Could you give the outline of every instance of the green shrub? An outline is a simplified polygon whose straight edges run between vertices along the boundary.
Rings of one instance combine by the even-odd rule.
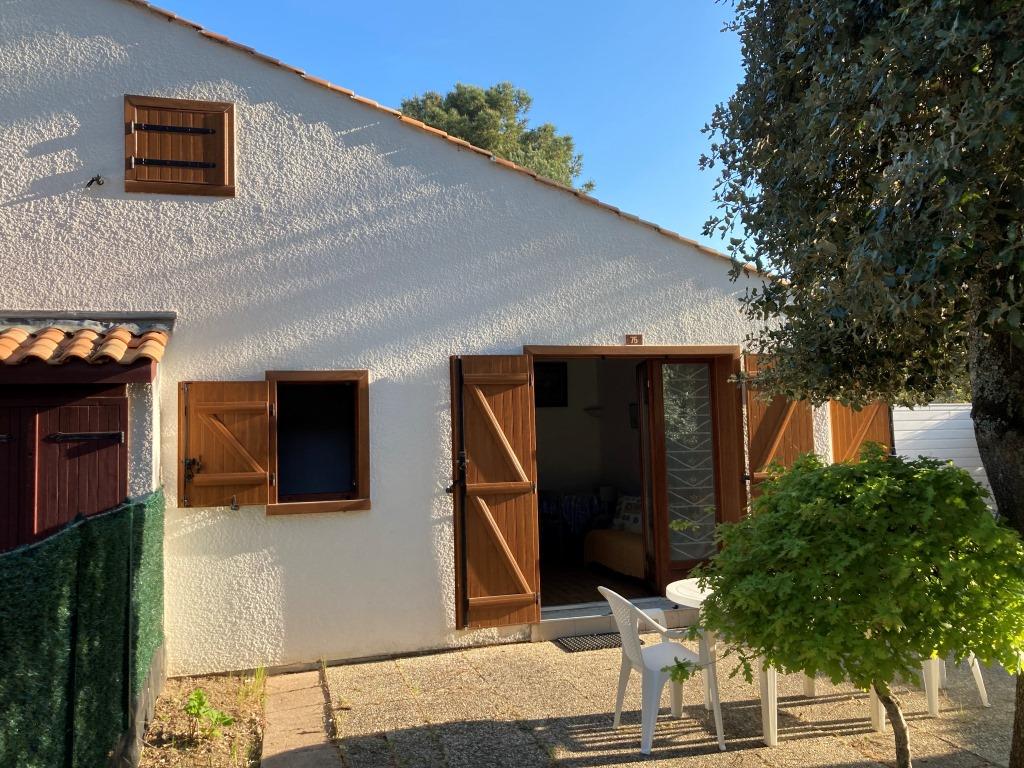
[[[750,660],[757,655],[782,672],[823,673],[837,683],[845,678],[862,689],[874,686],[893,721],[899,744],[902,715],[889,687],[896,678],[917,680],[922,657],[975,654],[982,663],[1001,662],[1010,672],[1019,672],[1024,641],[1024,548],[1017,534],[996,521],[986,503],[986,492],[964,470],[929,459],[906,460],[887,456],[879,445],[866,447],[859,462],[827,465],[811,454],[767,480],[749,518],[721,528],[721,552],[703,569],[702,584],[714,591],[703,605],[703,620],[740,656],[742,669],[750,677]]]

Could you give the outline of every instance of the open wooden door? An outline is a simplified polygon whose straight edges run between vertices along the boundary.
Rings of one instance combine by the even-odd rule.
[[[857,411],[831,400],[830,405],[830,415],[833,461],[838,462],[857,460],[864,442],[879,442],[891,452],[893,445],[891,415],[889,406],[882,402],[872,403]]]
[[[759,370],[758,354],[745,354],[745,372],[754,379],[746,381],[745,392],[747,419],[749,469],[752,497],[758,495],[757,485],[766,478],[768,466],[773,463],[789,466],[799,455],[814,451],[813,416],[811,406],[805,401],[792,401],[778,396],[766,401],[759,396],[756,385],[756,376]]]
[[[461,627],[486,627],[539,622],[539,529],[536,482],[536,440],[531,362],[528,355],[489,356],[466,356],[452,359],[454,466],[456,477],[452,487],[455,503],[456,567],[456,624]]]

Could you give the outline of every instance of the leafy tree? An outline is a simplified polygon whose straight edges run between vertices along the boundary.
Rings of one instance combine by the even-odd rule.
[[[508,81],[486,88],[458,83],[445,96],[432,91],[402,101],[401,110],[404,114],[492,152],[497,156],[515,163],[571,187],[582,172],[582,155],[576,152],[573,138],[568,135],[558,135],[553,124],[545,123],[533,128],[529,128],[527,115],[533,100],[525,90],[516,88]],[[580,185],[581,191],[588,192],[595,186],[591,180]]]
[[[721,529],[723,549],[704,571],[702,584],[714,590],[702,606],[704,622],[739,652],[749,678],[751,658],[759,655],[779,671],[828,675],[836,684],[846,678],[863,689],[873,686],[892,721],[899,768],[911,765],[908,730],[892,684],[898,678],[916,680],[923,659],[952,654],[959,660],[972,650],[982,663],[1000,662],[1012,672],[1022,671],[1020,652],[1024,651],[1024,546],[1016,533],[995,520],[985,502],[986,493],[964,470],[929,459],[907,460],[885,456],[881,446],[871,443],[862,453],[862,462],[827,465],[814,455],[803,456],[788,470],[766,481],[749,518]]]
[[[731,98],[717,108],[707,128],[713,144],[702,165],[720,170],[715,193],[720,212],[706,224],[705,233],[731,233],[730,254],[739,262],[751,261],[777,279],[749,288],[744,301],[749,315],[763,325],[750,346],[776,360],[759,383],[764,390],[819,403],[831,398],[856,406],[878,399],[905,405],[922,404],[953,387],[956,372],[966,367],[970,373],[972,411],[979,448],[1000,514],[1024,533],[1024,52],[1024,4],[1017,0],[736,0],[736,19],[728,25],[741,39],[746,75]],[[1011,766],[1024,768],[1024,678],[1019,677]]]

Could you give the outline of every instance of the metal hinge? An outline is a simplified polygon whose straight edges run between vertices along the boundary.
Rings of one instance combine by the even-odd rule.
[[[122,444],[125,442],[125,433],[122,431],[97,431],[95,432],[56,432],[48,435],[45,439],[54,442],[104,441],[115,441]]]
[[[130,156],[128,160],[128,166],[131,170],[137,167],[160,167],[194,169],[213,169],[217,167],[215,163],[200,161],[192,161],[176,160],[157,158],[147,158],[134,156]]]
[[[131,132],[141,131],[152,132],[190,134],[208,135],[215,134],[216,130],[212,128],[204,127],[178,126],[174,125],[158,124],[139,122],[132,122],[130,128]]]
[[[276,418],[278,414],[277,402],[273,402],[269,404],[269,414],[272,418]]]
[[[270,471],[269,476],[269,485],[272,486],[276,486],[277,482],[276,473]]]

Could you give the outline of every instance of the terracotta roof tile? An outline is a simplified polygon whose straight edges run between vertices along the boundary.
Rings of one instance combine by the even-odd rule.
[[[51,365],[59,365],[70,360],[82,360],[92,364],[112,363],[129,365],[144,357],[158,363],[163,357],[169,336],[166,330],[152,330],[132,329],[122,325],[114,325],[97,330],[93,327],[72,328],[48,326],[36,329],[18,325],[0,329],[0,365],[15,365],[36,359]]]
[[[568,187],[517,164],[497,158],[489,152],[448,134],[406,117],[397,110],[384,106],[373,100],[360,96],[352,91],[332,84],[319,78],[308,76],[305,72],[219,34],[211,32],[200,25],[182,18],[171,12],[153,5],[145,0],[123,0],[127,2],[175,22],[192,28],[205,37],[297,74],[312,84],[340,93],[368,107],[399,118],[403,123],[441,137],[457,146],[469,148],[496,161],[504,167],[526,175],[550,187],[571,192],[580,200],[587,201],[618,215],[624,216],[618,208],[604,203],[583,192]],[[639,225],[713,256],[732,261],[728,255],[688,238],[630,215],[628,219]],[[744,270],[756,274],[756,267],[745,263]]]

